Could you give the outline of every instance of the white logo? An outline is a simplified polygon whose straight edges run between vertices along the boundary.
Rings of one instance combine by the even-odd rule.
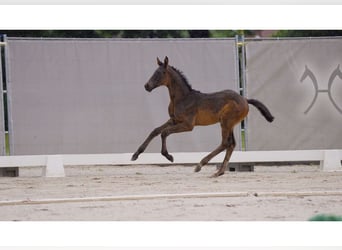
[[[338,112],[342,114],[342,110],[337,104],[333,98],[331,92],[332,84],[333,84],[336,77],[339,77],[342,81],[342,73],[340,69],[340,65],[338,65],[336,69],[332,72],[329,78],[328,85],[328,89],[319,89],[318,87],[318,83],[316,78],[312,71],[305,64],[305,69],[302,76],[300,80],[302,82],[308,77],[310,78],[313,84],[315,90],[315,94],[313,99],[311,103],[308,107],[303,113],[307,114],[313,106],[317,99],[319,93],[328,93],[329,98],[332,103],[334,106],[338,111]]]

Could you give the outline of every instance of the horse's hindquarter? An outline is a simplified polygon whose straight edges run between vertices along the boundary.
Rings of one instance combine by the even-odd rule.
[[[201,93],[198,103],[195,125],[209,125],[214,124],[221,121],[224,116],[229,116],[232,118],[236,115],[236,119],[241,120],[238,118],[246,116],[248,112],[248,105],[245,99],[241,96],[235,92],[230,90],[227,90],[219,92],[205,94]]]

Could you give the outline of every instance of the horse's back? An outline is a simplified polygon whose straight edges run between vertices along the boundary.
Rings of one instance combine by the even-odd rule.
[[[246,102],[245,98],[236,92],[232,90],[225,90],[221,91],[212,93],[200,93],[200,98],[203,106],[209,103],[212,104],[217,104],[214,106],[221,107],[228,103],[233,102],[239,105],[245,104]]]
[[[228,113],[233,114],[240,116],[239,114],[241,113],[241,116],[248,112],[248,105],[246,99],[233,90],[223,90],[223,91],[211,93],[197,93],[198,102],[196,122],[197,125],[208,125],[213,124],[218,122],[223,119],[221,118]]]

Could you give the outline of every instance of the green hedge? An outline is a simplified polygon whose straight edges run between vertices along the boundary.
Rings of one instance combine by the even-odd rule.
[[[309,221],[342,221],[342,216],[333,215],[327,214],[321,214],[317,215],[309,219]]]

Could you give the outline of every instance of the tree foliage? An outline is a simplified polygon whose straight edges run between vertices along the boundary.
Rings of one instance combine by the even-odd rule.
[[[238,34],[242,34],[244,31],[222,30],[0,30],[0,34],[5,34],[10,37],[41,37],[64,38],[198,38],[221,37],[233,37]]]
[[[256,31],[252,30],[0,30],[0,34],[5,34],[9,37],[40,37],[63,38],[215,38],[234,37],[237,35],[243,35],[247,37],[255,37]],[[272,37],[307,37],[330,36],[342,36],[342,30],[280,30],[273,33]]]
[[[273,34],[273,37],[325,37],[338,36],[342,36],[342,30],[279,30]]]

